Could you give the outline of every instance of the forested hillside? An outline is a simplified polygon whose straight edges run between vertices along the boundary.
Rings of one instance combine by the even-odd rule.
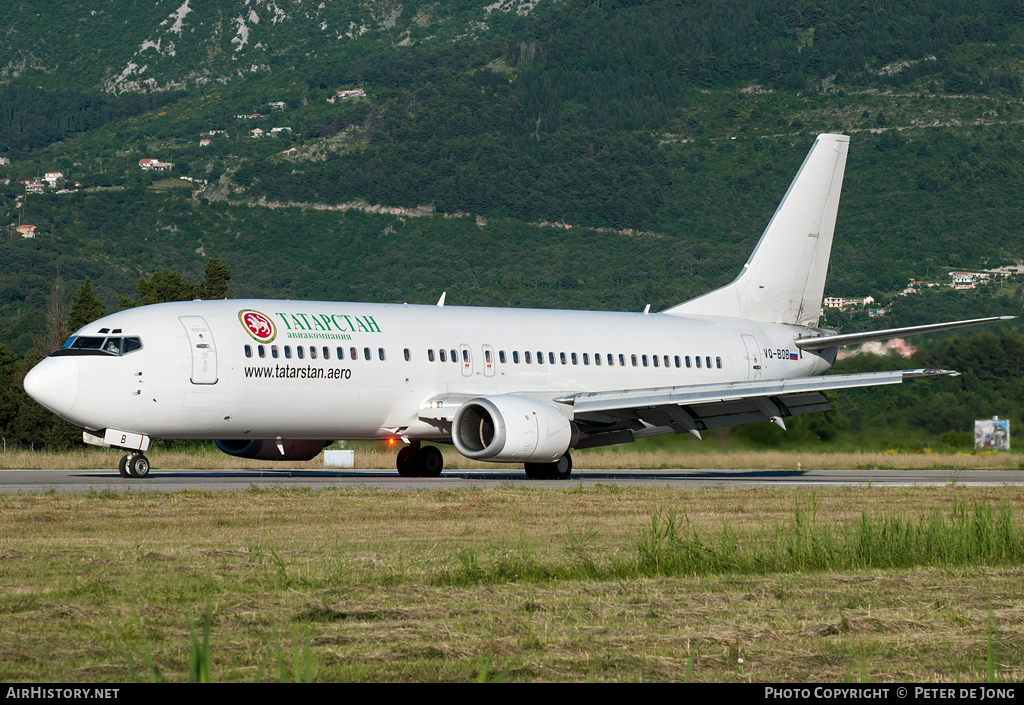
[[[0,270],[0,343],[21,359],[46,335],[47,312],[89,280],[109,312],[136,293],[137,280],[166,268],[196,281],[214,256],[232,268],[231,296],[433,302],[445,290],[450,304],[660,310],[728,281],[739,271],[818,132],[850,133],[851,146],[826,295],[875,297],[888,316],[830,311],[822,323],[848,330],[1022,311],[1024,291],[1014,276],[975,291],[898,295],[911,278],[948,284],[950,269],[977,270],[1024,261],[1024,0],[893,2],[770,2],[744,6],[707,0],[557,0],[425,3],[286,0],[96,0],[55,4],[17,0],[0,5]],[[20,181],[39,178],[60,171],[60,181],[29,195]],[[142,158],[174,163],[168,172],[142,170]],[[17,225],[36,225],[35,238],[21,238]],[[1021,418],[1016,399],[1002,415]]]

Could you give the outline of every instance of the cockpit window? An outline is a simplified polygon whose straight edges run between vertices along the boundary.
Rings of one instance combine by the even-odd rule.
[[[71,349],[101,349],[105,339],[102,337],[95,337],[79,336],[74,339],[70,346]]]
[[[120,356],[142,349],[142,343],[140,337],[131,337],[111,336],[107,337],[81,336],[72,336],[61,349],[52,354],[56,356],[77,355],[107,355]]]

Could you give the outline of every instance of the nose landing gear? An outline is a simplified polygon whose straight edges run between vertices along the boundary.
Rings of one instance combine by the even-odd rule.
[[[148,476],[150,468],[149,460],[142,453],[130,453],[121,458],[118,469],[121,476],[127,478],[144,478]]]

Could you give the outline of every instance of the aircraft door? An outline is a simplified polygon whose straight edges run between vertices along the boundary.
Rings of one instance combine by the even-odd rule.
[[[482,362],[485,376],[494,376],[495,370],[495,355],[492,347],[488,345],[484,345],[482,348],[483,358]]]
[[[216,348],[212,334],[204,319],[198,316],[181,316],[180,320],[186,331],[188,336],[192,365],[191,380],[193,384],[216,384],[218,380]]]
[[[763,364],[761,351],[755,338],[750,335],[741,335],[746,348],[749,368],[748,373],[748,380],[760,380],[762,377],[762,368]]]
[[[466,377],[472,376],[473,372],[473,367],[471,351],[469,346],[463,343],[460,348],[462,375]]]

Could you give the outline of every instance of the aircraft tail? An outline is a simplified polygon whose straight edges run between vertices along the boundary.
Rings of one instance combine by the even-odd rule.
[[[836,134],[821,134],[817,138],[754,250],[738,277],[728,285],[663,311],[671,315],[705,315],[731,317],[760,321],[814,326],[818,324],[850,137]]]

